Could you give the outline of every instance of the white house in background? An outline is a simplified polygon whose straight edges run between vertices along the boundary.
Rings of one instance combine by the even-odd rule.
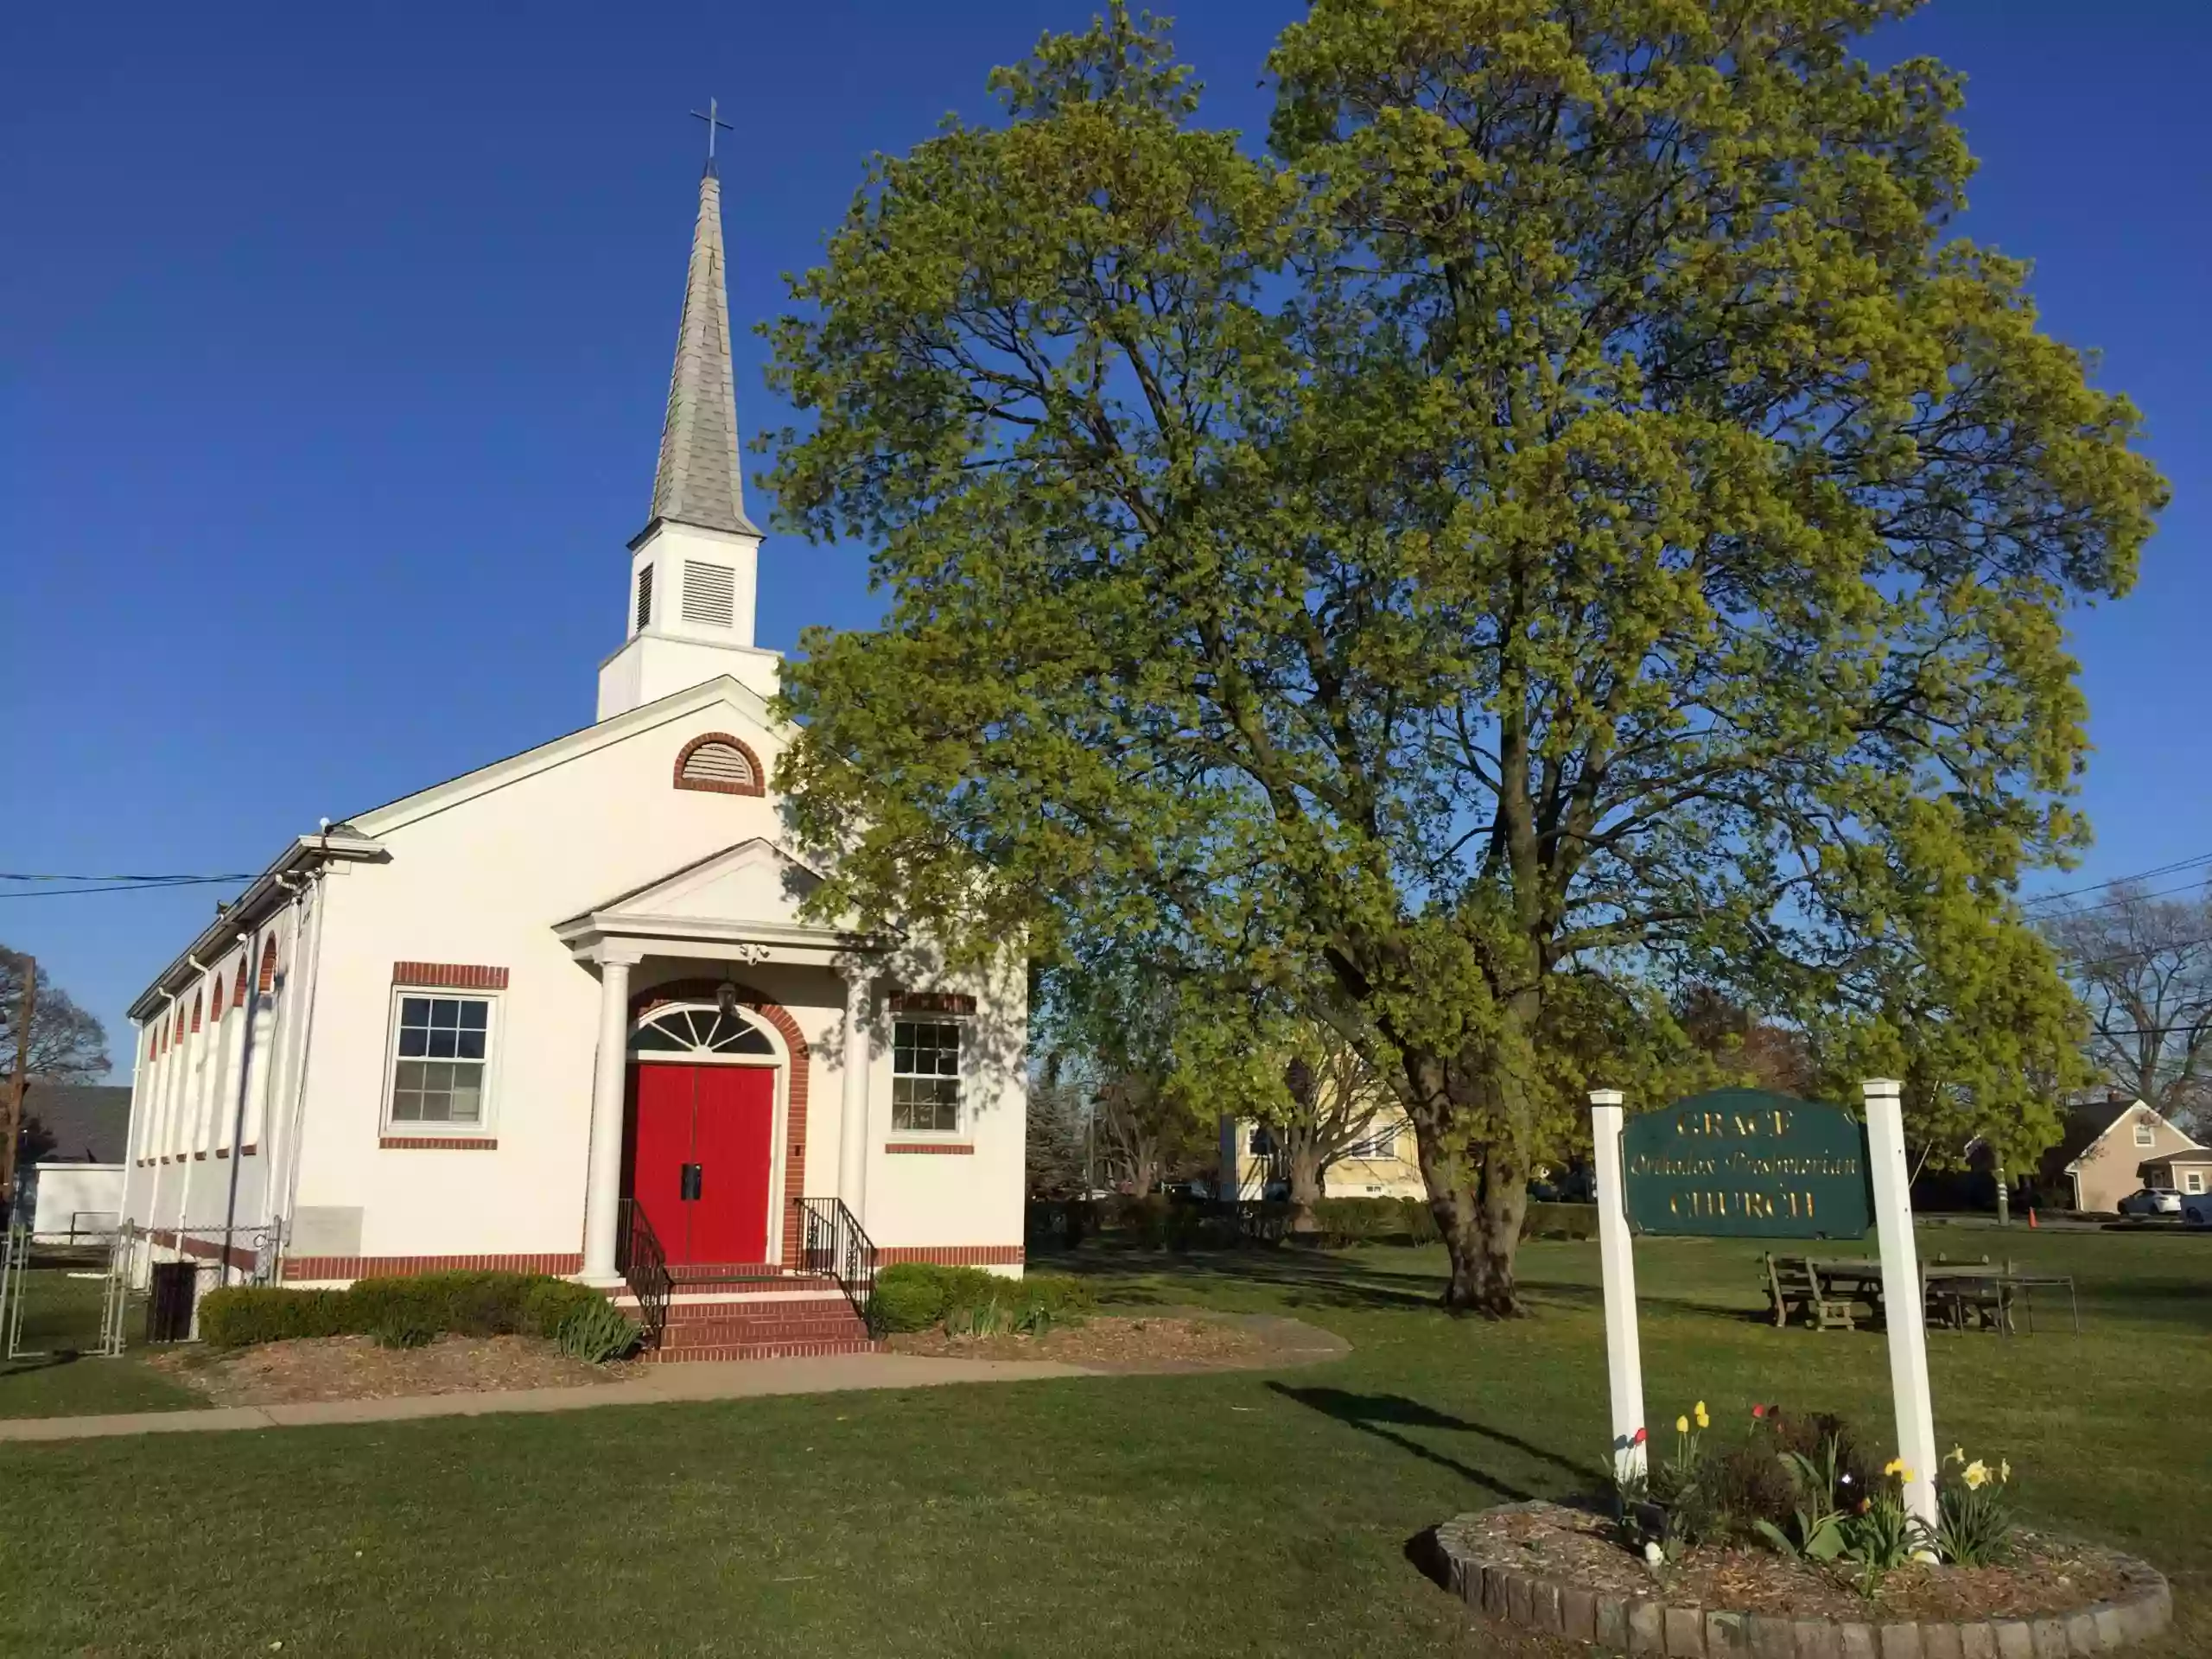
[[[758,531],[741,503],[717,179],[703,177],[651,516],[631,545],[624,644],[599,667],[596,723],[299,837],[139,995],[124,1210],[164,1254],[183,1251],[313,1286],[464,1266],[547,1270],[616,1290],[636,1227],[650,1230],[684,1296],[758,1297],[760,1279],[820,1266],[806,1230],[855,1222],[884,1263],[918,1260],[1020,1271],[1023,1258],[1026,986],[1018,972],[993,983],[931,971],[926,939],[868,938],[802,917],[798,901],[820,879],[788,849],[767,779],[791,731],[769,711],[781,658],[753,643]],[[786,1285],[774,1321],[746,1325],[744,1306],[700,1326],[699,1352],[813,1351],[860,1335]]]

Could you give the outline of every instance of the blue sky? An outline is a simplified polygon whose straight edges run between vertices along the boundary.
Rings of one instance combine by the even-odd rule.
[[[1080,25],[1096,0],[642,7],[394,5],[182,8],[124,1],[13,9],[0,42],[0,606],[8,649],[0,871],[257,870],[293,835],[589,722],[597,661],[621,640],[627,539],[643,523],[678,307],[702,134],[685,112],[717,95],[738,129],[722,141],[732,307],[741,322],[770,315],[850,197],[869,151],[910,148],[949,110],[983,113],[988,67],[1020,55],[1042,28]],[[2176,494],[2133,598],[2076,620],[2096,747],[2085,798],[2099,846],[2070,886],[2212,851],[2205,780],[2212,747],[2195,693],[2212,583],[2198,550],[2212,524],[2198,481],[2212,453],[2202,305],[2212,255],[2212,153],[2199,134],[2212,15],[2179,1],[1943,0],[1872,48],[1936,53],[1970,75],[1967,126],[1983,167],[1965,230],[2036,264],[2035,291],[2055,334],[2102,353],[2101,380],[2136,397]],[[124,1006],[208,917],[216,889],[0,900],[0,940],[33,950],[128,1051]],[[788,648],[804,623],[863,624],[874,615],[861,552],[771,538],[761,556],[760,643]],[[1177,40],[1209,84],[1207,118],[1256,133],[1266,121],[1258,66],[1291,5],[1215,2],[1186,10]],[[751,338],[739,344],[740,417],[748,433],[777,421]]]

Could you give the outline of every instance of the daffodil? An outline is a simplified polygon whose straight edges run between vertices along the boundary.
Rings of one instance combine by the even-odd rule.
[[[1698,1427],[1700,1430],[1710,1427],[1710,1421],[1706,1403],[1700,1400],[1694,1405],[1694,1413]]]
[[[1962,1446],[1955,1444],[1954,1447],[1947,1456],[1945,1461],[1963,1464],[1966,1460]]]
[[[1966,1466],[1962,1477],[1969,1488],[1977,1490],[1990,1480],[1990,1471],[1980,1460],[1977,1459]]]
[[[1999,1476],[2000,1482],[2009,1482],[2011,1472],[2009,1459],[2000,1459]]]
[[[1675,1425],[1678,1433],[1686,1434],[1689,1432],[1690,1424],[1688,1416],[1678,1416]]]
[[[1883,1472],[1885,1477],[1894,1477],[1908,1483],[1913,1478],[1911,1471],[1901,1458],[1894,1458],[1885,1465]]]

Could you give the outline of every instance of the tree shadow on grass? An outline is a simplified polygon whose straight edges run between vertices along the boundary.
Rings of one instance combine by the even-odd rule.
[[[1114,1300],[1162,1299],[1135,1286],[1128,1295],[1103,1283],[1132,1273],[1151,1279],[1191,1282],[1240,1282],[1285,1290],[1290,1305],[1395,1310],[1436,1309],[1442,1281],[1435,1273],[1376,1268],[1300,1249],[1255,1249],[1173,1253],[1132,1249],[1032,1257],[1032,1268],[1100,1280],[1102,1294]]]
[[[1510,1501],[1527,1501],[1535,1492],[1418,1440],[1402,1431],[1425,1429],[1470,1434],[1551,1465],[1580,1480],[1586,1480],[1591,1471],[1572,1460],[1520,1436],[1439,1410],[1395,1394],[1362,1394],[1329,1387],[1300,1387],[1272,1380],[1265,1385],[1270,1391],[1383,1441],[1418,1459],[1451,1471]]]

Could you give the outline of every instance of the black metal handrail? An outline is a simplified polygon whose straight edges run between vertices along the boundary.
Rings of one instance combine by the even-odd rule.
[[[642,1205],[635,1198],[621,1200],[618,1212],[618,1268],[638,1303],[645,1347],[658,1348],[664,1332],[674,1285],[662,1246]]]
[[[873,1327],[871,1306],[878,1251],[855,1217],[839,1198],[797,1199],[800,1215],[800,1265],[802,1271],[834,1277],[856,1313]]]

